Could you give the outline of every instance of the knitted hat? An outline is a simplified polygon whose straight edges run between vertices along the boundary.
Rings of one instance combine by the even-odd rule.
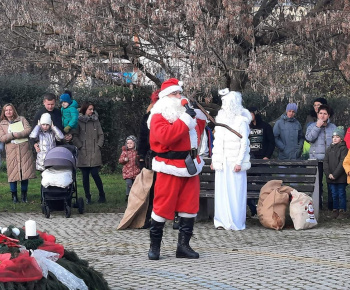
[[[253,106],[248,108],[249,112],[254,113],[254,115],[258,114],[259,112],[257,107]]]
[[[127,137],[125,142],[125,146],[128,140],[132,140],[134,142],[134,146],[136,150],[137,142],[137,138],[133,135],[131,135]]]
[[[343,126],[339,126],[334,130],[332,135],[335,136],[339,136],[343,141],[345,134],[344,128]]]
[[[162,98],[169,95],[169,94],[173,92],[178,91],[182,92],[183,91],[182,88],[183,82],[178,80],[175,78],[170,78],[162,83],[161,87],[161,91],[159,93],[159,98]]]
[[[316,98],[313,102],[315,103],[316,102],[320,102],[322,104],[327,104],[327,100],[325,98],[319,97],[320,98]]]
[[[69,103],[70,105],[72,102],[72,101],[69,94],[65,93],[66,94],[62,94],[60,97],[60,103],[65,102]]]
[[[48,113],[44,113],[43,115],[42,113],[40,120],[40,124],[47,124],[51,125],[52,121],[51,119],[51,115]]]
[[[298,108],[296,103],[289,103],[286,108],[286,112],[291,111],[289,110],[293,110],[296,114]]]

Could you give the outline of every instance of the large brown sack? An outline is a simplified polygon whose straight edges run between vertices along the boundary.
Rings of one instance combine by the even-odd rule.
[[[285,220],[286,210],[289,203],[289,195],[293,190],[293,188],[286,186],[282,186],[282,180],[271,180],[264,185],[261,189],[257,209],[258,216],[260,222],[264,227],[279,230],[283,228],[285,224]]]
[[[123,217],[117,229],[120,230],[128,228],[134,229],[136,228],[140,228],[144,225],[149,202],[149,194],[153,181],[153,177],[154,171],[143,168],[139,175],[137,175],[129,193],[128,204]]]

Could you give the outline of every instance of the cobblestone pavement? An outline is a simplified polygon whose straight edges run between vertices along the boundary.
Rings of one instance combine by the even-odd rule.
[[[350,220],[324,222],[314,229],[302,231],[296,231],[292,228],[276,231],[263,228],[257,220],[247,220],[247,229],[239,232],[233,231],[216,230],[211,222],[198,222],[195,226],[195,235],[191,242],[192,247],[200,253],[199,260],[175,259],[177,231],[173,230],[171,222],[166,224],[161,251],[161,259],[157,261],[149,261],[147,255],[149,244],[149,230],[115,230],[123,215],[114,213],[102,214],[86,214],[80,215],[74,212],[71,218],[65,219],[63,212],[54,212],[48,220],[40,214],[25,214],[21,213],[11,214],[1,212],[0,217],[0,226],[23,226],[26,220],[31,219],[36,220],[38,229],[56,235],[57,241],[69,249],[76,251],[80,258],[87,259],[94,268],[103,273],[111,289],[277,289],[350,289],[350,248],[349,244]]]

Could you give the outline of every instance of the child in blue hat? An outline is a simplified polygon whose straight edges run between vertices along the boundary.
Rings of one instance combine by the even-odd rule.
[[[64,129],[64,133],[69,133],[71,129],[73,129],[77,128],[78,122],[79,113],[77,109],[78,108],[78,104],[74,99],[73,101],[68,93],[65,93],[60,96],[60,102],[62,106],[61,108],[62,118],[62,122]]]

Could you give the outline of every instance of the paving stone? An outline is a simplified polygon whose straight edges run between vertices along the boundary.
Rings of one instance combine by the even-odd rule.
[[[149,230],[130,230],[116,231],[117,226],[122,218],[122,214],[108,213],[80,215],[74,212],[68,220],[62,212],[53,212],[49,220],[39,213],[9,213],[1,212],[0,217],[0,226],[14,225],[22,227],[27,219],[36,220],[38,230],[45,231],[56,236],[57,242],[63,244],[67,249],[74,250],[80,258],[85,259],[97,270],[103,273],[111,289],[350,289],[347,279],[350,274],[350,246],[348,242],[350,231],[350,222],[345,221],[338,224],[320,224],[314,229],[299,231],[292,229],[276,231],[263,228],[258,222],[247,220],[247,229],[243,231],[217,231],[211,222],[196,222],[194,236],[191,241],[191,246],[200,253],[200,258],[196,260],[176,259],[175,255],[178,231],[172,229],[172,223],[166,223],[161,250],[161,259],[157,261],[149,261],[147,255],[149,244]]]

